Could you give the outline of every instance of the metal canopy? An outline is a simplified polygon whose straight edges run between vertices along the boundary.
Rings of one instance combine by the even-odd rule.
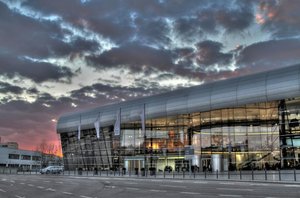
[[[100,112],[101,116],[100,122],[102,127],[113,125],[116,119],[118,110],[121,108],[121,123],[140,120],[140,115],[145,104],[146,119],[156,118],[196,112],[210,111],[215,109],[235,107],[251,103],[264,102],[296,97],[300,97],[300,64],[279,69],[261,73],[229,79],[192,87],[177,90],[157,95],[100,107],[85,111],[65,114],[58,120],[57,127],[57,133],[76,131],[81,119],[81,129],[85,129],[94,128],[94,123],[98,118]]]

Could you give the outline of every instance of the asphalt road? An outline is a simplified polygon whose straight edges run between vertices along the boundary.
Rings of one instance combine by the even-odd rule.
[[[149,179],[121,178],[95,177],[81,177],[50,175],[0,175],[0,198],[70,198],[74,197],[79,198],[113,198],[117,197],[132,198],[153,198],[157,197],[172,198],[186,198],[201,197],[205,198],[226,197],[233,198],[237,197],[254,198],[300,198],[300,184],[269,183],[247,182],[221,181],[181,180]]]

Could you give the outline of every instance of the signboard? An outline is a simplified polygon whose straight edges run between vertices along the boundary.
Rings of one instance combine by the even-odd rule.
[[[193,146],[185,146],[185,155],[194,155],[194,150]]]
[[[194,150],[193,146],[185,146],[184,152],[185,154],[185,159],[188,160],[192,160],[194,155]]]

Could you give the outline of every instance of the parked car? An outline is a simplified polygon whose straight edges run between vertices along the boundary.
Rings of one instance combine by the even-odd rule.
[[[49,173],[54,174],[61,174],[59,173],[63,172],[63,167],[61,166],[48,166],[48,167],[41,169],[40,172],[42,174],[51,174]]]

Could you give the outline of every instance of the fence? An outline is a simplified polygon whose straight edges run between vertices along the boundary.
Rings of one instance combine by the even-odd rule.
[[[103,176],[110,177],[120,177],[143,178],[156,178],[175,179],[179,179],[212,180],[242,180],[249,181],[253,180],[258,181],[286,181],[295,182],[300,181],[300,170],[292,169],[294,170],[249,170],[234,171],[220,172],[208,172],[210,171],[202,172],[192,172],[162,171],[158,172],[150,171],[139,171],[111,170],[101,170],[87,171],[79,169],[70,171],[66,170],[57,175],[82,176],[88,176],[99,177]],[[19,171],[15,168],[11,168],[0,168],[0,174],[40,174],[39,170]]]

